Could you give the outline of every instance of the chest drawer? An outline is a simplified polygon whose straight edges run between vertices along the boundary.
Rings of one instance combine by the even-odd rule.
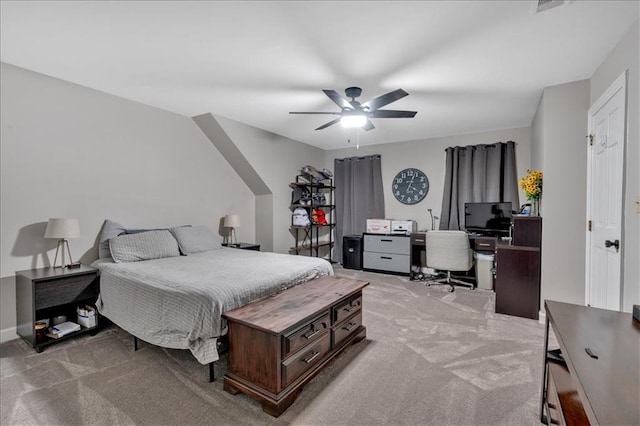
[[[35,309],[41,309],[84,300],[97,299],[98,294],[97,275],[93,274],[80,275],[43,281],[39,281],[34,284],[35,288]]]
[[[333,324],[339,323],[356,312],[361,310],[362,302],[362,296],[363,295],[359,294],[340,304],[333,308]]]
[[[411,233],[410,236],[410,244],[413,246],[420,246],[425,247],[426,245],[426,234],[424,233]]]
[[[358,312],[348,319],[341,323],[335,326],[332,330],[332,338],[333,346],[336,347],[340,345],[343,341],[359,328],[362,324],[362,312],[358,310]]]
[[[289,385],[320,361],[328,354],[331,345],[329,332],[323,332],[319,338],[314,342],[293,355],[282,363],[282,374],[283,384],[285,387]]]
[[[283,336],[283,358],[305,346],[314,340],[320,337],[322,332],[328,330],[330,326],[330,319],[329,312],[324,312],[321,316],[313,320],[303,327],[287,335]]]
[[[366,252],[373,252],[386,253],[403,254],[408,255],[410,252],[410,238],[403,236],[368,235],[364,235],[364,246],[363,250]]]

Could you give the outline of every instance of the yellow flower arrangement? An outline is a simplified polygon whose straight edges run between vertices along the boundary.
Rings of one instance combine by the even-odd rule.
[[[528,200],[539,200],[542,194],[543,174],[541,171],[533,170],[527,170],[527,175],[519,180],[519,184],[521,188],[525,191],[526,196]]]

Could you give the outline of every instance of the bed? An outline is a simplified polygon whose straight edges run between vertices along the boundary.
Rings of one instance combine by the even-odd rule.
[[[319,258],[243,250],[221,247],[218,241],[212,242],[213,234],[201,226],[178,232],[174,229],[122,235],[110,240],[111,257],[105,257],[93,263],[100,269],[100,294],[96,304],[98,312],[137,338],[159,346],[177,349],[189,349],[200,363],[209,364],[219,359],[217,340],[226,334],[226,323],[221,314],[323,275],[334,275],[330,262]],[[185,247],[184,238],[180,239],[180,232],[191,235],[191,247]],[[118,250],[126,253],[124,261]],[[201,241],[194,245],[194,238]]]

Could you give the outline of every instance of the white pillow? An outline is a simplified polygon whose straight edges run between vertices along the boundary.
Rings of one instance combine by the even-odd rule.
[[[169,257],[179,256],[180,252],[176,240],[168,230],[161,230],[157,231],[150,231],[133,234],[126,234],[114,237],[110,239],[109,244],[111,256],[116,263],[123,263],[141,261]]]
[[[183,254],[187,255],[218,249],[220,248],[220,242],[218,237],[207,226],[199,225],[201,226],[181,227],[172,228],[171,231],[178,243],[180,249]]]

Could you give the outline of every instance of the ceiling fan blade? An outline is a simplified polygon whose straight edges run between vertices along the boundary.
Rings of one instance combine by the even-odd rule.
[[[390,110],[376,110],[368,114],[371,118],[410,118],[414,117],[417,113],[416,111],[412,111]]]
[[[351,109],[353,108],[350,102],[344,98],[334,90],[323,89],[323,92],[335,103],[343,109]]]
[[[289,112],[289,114],[315,114],[313,115],[322,114],[341,115],[341,113],[339,112]]]
[[[368,119],[367,119],[366,123],[362,128],[363,130],[368,131],[369,131],[375,128],[372,122]]]
[[[338,118],[333,120],[315,129],[316,130],[321,130],[339,122],[341,118],[341,117]]]
[[[397,89],[397,90],[390,92],[372,99],[361,105],[364,107],[368,107],[370,111],[374,111],[388,104],[398,100],[408,95],[408,93],[402,89]]]

